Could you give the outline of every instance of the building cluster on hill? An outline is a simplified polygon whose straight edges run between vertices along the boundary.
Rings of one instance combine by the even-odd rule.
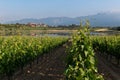
[[[40,24],[34,23],[28,23],[27,25],[31,27],[48,27],[48,25],[41,23]]]

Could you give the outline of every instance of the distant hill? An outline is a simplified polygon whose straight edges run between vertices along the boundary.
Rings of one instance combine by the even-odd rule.
[[[120,13],[99,13],[95,15],[83,16],[74,18],[64,17],[52,17],[39,19],[35,19],[29,18],[31,19],[25,19],[19,20],[8,22],[6,23],[24,23],[25,24],[30,22],[35,23],[42,23],[50,25],[56,25],[54,26],[60,25],[64,25],[79,24],[81,19],[82,20],[88,19],[90,22],[91,26],[120,26]]]

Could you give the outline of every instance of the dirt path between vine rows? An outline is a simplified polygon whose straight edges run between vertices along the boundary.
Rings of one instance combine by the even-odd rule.
[[[26,68],[23,73],[24,74],[20,74],[14,77],[14,80],[66,80],[65,77],[64,73],[65,69],[65,61],[64,63],[66,56],[66,52],[65,54],[67,44],[64,44],[64,45],[55,49],[50,53],[49,54],[45,54],[42,58],[39,59],[39,64],[34,63],[32,66],[32,70],[31,68]],[[100,56],[98,53],[96,56],[96,58],[98,62],[97,66],[99,73],[103,75],[105,80],[120,80],[120,67],[113,64],[107,60],[104,56]]]
[[[13,80],[66,80],[65,77],[64,73],[65,69],[65,62],[66,56],[67,54],[65,53],[66,49],[66,46],[70,44],[68,43],[66,44],[65,44],[55,49],[49,53],[46,54],[39,58],[39,62],[37,65],[36,61],[32,64],[32,68],[29,67],[29,65],[25,67],[22,73],[21,72],[20,70],[17,74],[15,74],[12,79]],[[120,80],[120,67],[116,66],[108,61],[105,57],[101,56],[96,53],[96,57],[98,62],[97,67],[100,74],[103,74],[105,80]],[[7,78],[2,79],[5,80],[7,80]]]
[[[120,80],[120,66],[118,65],[116,65],[112,63],[105,58],[105,56],[97,54],[96,55],[96,59],[97,57],[98,65],[97,63],[99,74],[100,72],[103,76],[105,80]],[[112,60],[113,62],[113,59]],[[115,62],[115,61],[114,60],[114,62]]]
[[[14,80],[65,80],[65,76],[64,74],[65,68],[65,64],[66,52],[65,54],[66,48],[66,44],[62,45],[62,46],[55,49],[49,53],[44,55],[45,56],[41,56],[43,57],[39,59],[39,63],[38,64],[34,63],[32,64],[32,68],[26,67],[28,68],[24,69],[23,74],[18,74],[14,76]]]

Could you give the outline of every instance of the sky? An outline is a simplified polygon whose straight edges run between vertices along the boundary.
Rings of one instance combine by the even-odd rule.
[[[120,12],[120,0],[0,0],[0,22],[2,22],[16,20],[27,18],[35,18],[39,19],[39,18],[56,17],[78,17],[82,16],[93,15],[98,13],[111,12]]]

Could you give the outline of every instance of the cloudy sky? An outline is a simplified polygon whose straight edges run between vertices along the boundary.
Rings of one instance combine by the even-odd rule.
[[[111,12],[120,12],[120,0],[0,0],[0,22],[10,21],[13,20],[17,20],[25,18],[38,18],[55,17],[75,17],[82,16],[93,15],[98,13]]]

